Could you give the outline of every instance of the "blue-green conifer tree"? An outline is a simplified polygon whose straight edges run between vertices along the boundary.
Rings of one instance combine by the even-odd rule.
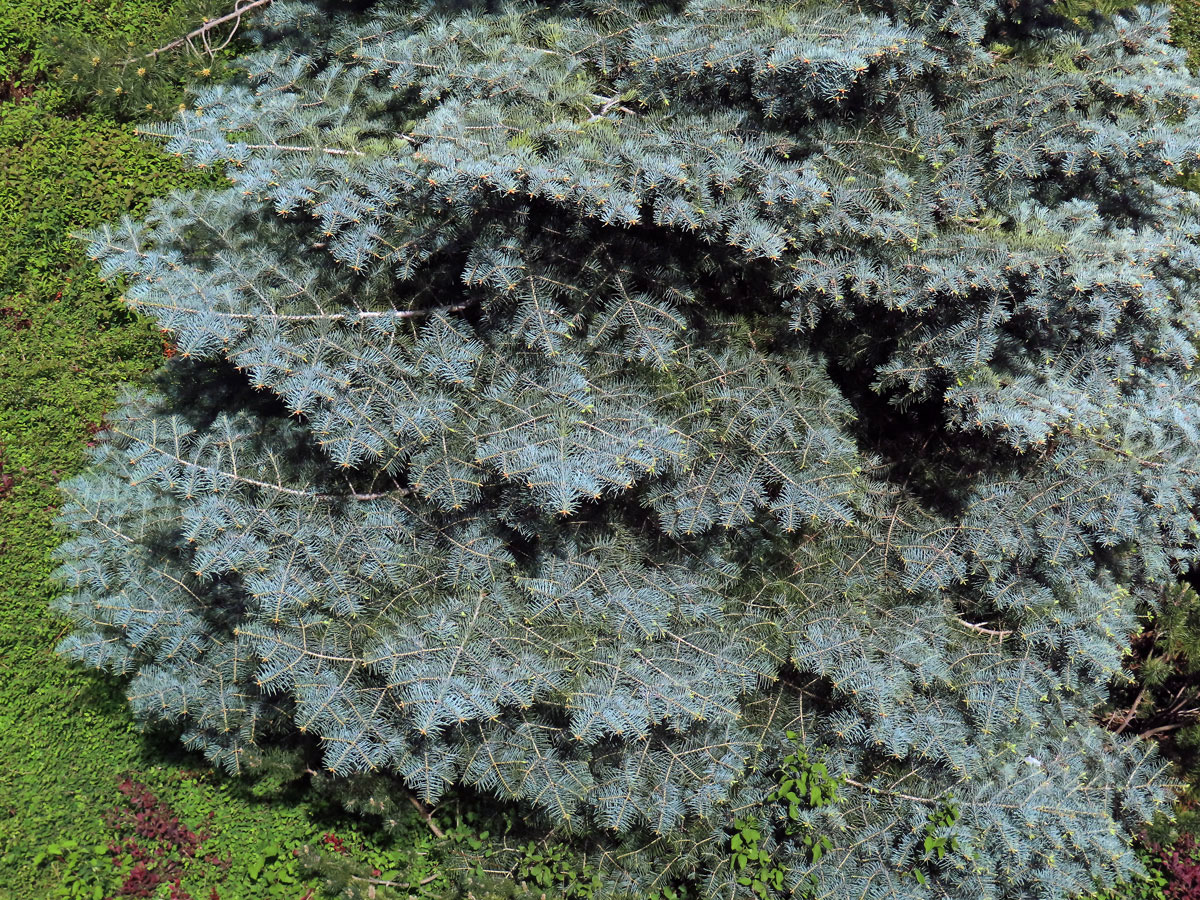
[[[111,416],[89,472],[67,483],[60,609],[76,623],[62,652],[128,678],[130,704],[230,771],[295,729],[315,737],[333,773],[390,772],[431,805],[456,783],[525,805],[598,847],[608,895],[644,898],[684,874],[705,898],[749,896],[728,856],[734,821],[756,821],[778,895],[824,898],[1057,898],[1135,871],[1128,835],[1162,800],[1160,761],[1144,743],[1105,732],[1091,719],[1135,626],[1133,610],[1196,558],[1198,204],[1177,182],[1200,159],[1200,90],[1166,40],[1164,11],[1142,9],[1080,29],[1043,4],[987,0],[881,0],[740,4],[731,0],[381,3],[353,10],[279,1],[264,14],[241,80],[203,90],[173,121],[145,130],[197,165],[223,165],[228,189],[172,195],[147,215],[88,236],[105,275],[122,278],[128,302],[171,331],[180,351],[152,389],[131,389]],[[799,803],[803,828],[782,827],[774,796],[790,733],[840,782],[839,803]]]

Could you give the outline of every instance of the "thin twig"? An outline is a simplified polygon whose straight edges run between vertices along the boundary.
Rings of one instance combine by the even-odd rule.
[[[616,106],[618,110],[630,115],[634,115],[633,111],[623,106],[619,106],[622,99],[621,95],[616,95],[610,98],[594,97],[594,99],[606,101],[600,111],[592,115],[587,121],[590,122],[603,119],[612,108]]]
[[[1118,734],[1122,733],[1132,720],[1147,691],[1147,686],[1144,684],[1120,726],[1115,729],[1113,733]]]
[[[223,43],[211,51],[210,52],[210,58],[220,51],[228,47],[237,33],[241,23],[242,19],[239,17],[234,23],[233,27]]]
[[[1000,630],[988,628],[980,624],[968,622],[961,618],[956,618],[955,621],[959,624],[967,628],[986,635],[1002,638],[1012,635],[1014,631],[1008,630]]]
[[[356,150],[292,145],[266,144],[253,144],[246,145],[246,149],[257,150],[270,149],[299,152],[311,152],[315,150],[332,155],[355,156],[366,156],[364,152]]]
[[[291,314],[277,314],[273,312],[237,313],[216,313],[225,319],[259,321],[266,318],[276,321],[290,322],[311,321],[339,321],[349,319],[355,320],[384,317],[407,319],[436,314],[461,312],[469,308],[472,304],[468,302],[441,307],[405,310],[367,311],[336,313]],[[165,309],[176,313],[185,312],[201,315],[200,310],[169,305],[138,301],[137,305],[142,308],[151,309]]]
[[[273,0],[253,0],[222,17],[209,21],[186,35],[145,54],[142,58],[154,58],[161,54],[175,49],[185,44],[191,46],[191,40],[200,37],[208,47],[207,33],[217,27],[234,19],[240,24],[241,16],[253,9],[267,5]],[[137,58],[125,60],[125,64],[136,62]]]
[[[440,877],[440,873],[428,876],[418,882],[398,882],[362,876],[353,876],[355,879],[363,881],[373,885],[387,886],[410,889],[416,887],[428,884]]]
[[[71,629],[72,625],[70,623],[64,627],[54,639],[51,646],[56,646],[63,636]]]
[[[410,496],[413,492],[408,489],[402,489],[376,493],[366,494],[353,493],[348,496],[357,501],[369,501],[384,498],[390,496]],[[317,495],[321,499],[333,499],[344,495]]]
[[[334,499],[347,496],[357,501],[370,501],[392,496],[399,496],[404,497],[413,495],[412,489],[402,487],[393,479],[394,489],[386,491],[369,493],[359,493],[354,490],[353,486],[347,477],[346,485],[349,490],[348,495],[317,495],[323,499]]]
[[[936,806],[940,805],[942,801],[931,798],[927,798],[910,795],[896,791],[892,791],[886,790],[845,777],[843,780],[848,784],[870,792],[882,795],[897,797],[924,804]]]
[[[273,144],[258,144],[244,145],[246,149],[255,150],[277,150],[293,152],[311,152],[315,151],[337,156],[355,156],[362,157],[366,155],[363,151],[348,149],[293,145]],[[162,138],[171,136],[151,129],[139,128],[134,128],[134,133],[140,136],[144,135]],[[211,146],[211,142],[203,142]]]

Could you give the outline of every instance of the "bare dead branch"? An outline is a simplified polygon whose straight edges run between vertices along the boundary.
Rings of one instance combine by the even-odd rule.
[[[976,623],[972,623],[960,618],[956,618],[955,621],[962,626],[974,631],[990,636],[1001,638],[1009,636],[1014,633],[1010,630],[1003,630],[991,629]]]
[[[339,156],[356,156],[361,157],[366,155],[363,151],[348,149],[276,144],[251,144],[244,147],[253,150],[277,150],[295,152],[319,152]],[[134,128],[134,134],[161,137],[166,137],[170,136],[148,128]],[[203,142],[209,145],[213,142]]]
[[[922,797],[911,795],[897,791],[883,789],[854,780],[847,777],[843,780],[852,786],[880,795],[897,797],[924,804],[938,806],[944,801],[934,798]]]
[[[192,41],[199,37],[203,42],[210,58],[219,50],[227,46],[240,24],[242,16],[251,10],[268,5],[273,0],[251,0],[251,2],[240,5],[231,12],[221,17],[209,21],[185,35],[146,53],[140,58],[156,58],[162,54],[186,45],[199,55]],[[209,44],[208,35],[212,30],[230,21],[235,21],[234,28],[224,43],[214,50]],[[125,60],[125,64],[136,62],[137,58]]]

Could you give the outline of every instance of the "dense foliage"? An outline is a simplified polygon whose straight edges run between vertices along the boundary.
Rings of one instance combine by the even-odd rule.
[[[149,214],[90,236],[104,273],[126,277],[128,301],[173,331],[180,351],[153,394],[131,390],[95,451],[93,472],[70,482],[61,608],[77,622],[63,652],[129,678],[133,708],[232,770],[293,728],[319,736],[331,771],[392,770],[430,803],[457,781],[526,804],[594,841],[606,893],[645,896],[693,873],[703,897],[773,890],[825,897],[1059,897],[1136,869],[1125,839],[1159,802],[1160,763],[1146,745],[1091,723],[1137,608],[1195,556],[1195,304],[1197,201],[1172,181],[1196,162],[1199,89],[1165,39],[1165,14],[1147,9],[1085,31],[1036,7],[978,2],[781,5],[582,3],[381,5],[351,16],[296,2],[270,7],[244,82],[210,88],[174,121],[148,130],[200,165],[226,162],[227,191],[178,193]],[[790,730],[838,788],[838,802],[779,803]],[[756,847],[753,870],[730,860],[734,824]]]

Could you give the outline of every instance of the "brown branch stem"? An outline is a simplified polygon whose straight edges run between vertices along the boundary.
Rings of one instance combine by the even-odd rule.
[[[428,826],[434,835],[440,839],[444,839],[446,835],[437,825],[433,819],[432,813],[417,797],[405,791],[411,803],[425,821]]]
[[[1185,722],[1178,722],[1149,729],[1139,734],[1138,737],[1143,739],[1151,737],[1155,735],[1175,730],[1193,723],[1190,721]]]
[[[427,885],[440,877],[440,873],[428,876],[417,882],[399,882],[368,877],[362,876],[352,876],[355,878],[373,885],[388,886],[393,887],[410,889],[415,887]]]
[[[1114,730],[1114,734],[1118,734],[1122,733],[1132,720],[1147,691],[1147,687],[1144,684],[1120,726]]]

